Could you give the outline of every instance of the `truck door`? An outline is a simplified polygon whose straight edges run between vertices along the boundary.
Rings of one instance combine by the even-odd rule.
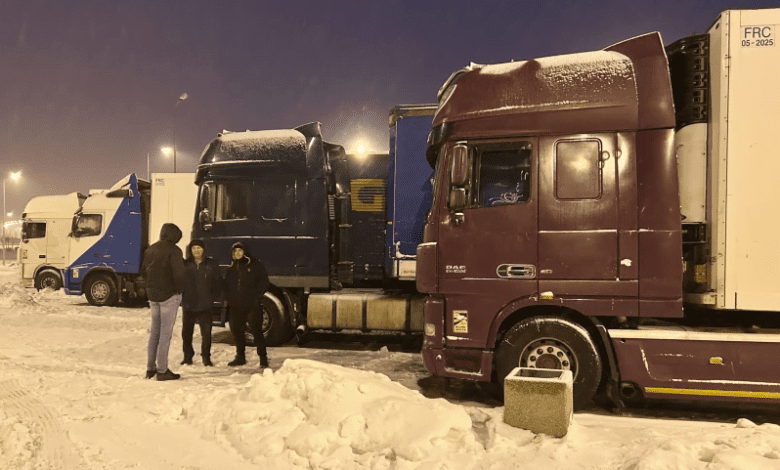
[[[620,274],[635,271],[636,258],[623,261],[629,265],[634,261],[633,269],[620,270],[619,253],[619,214],[617,174],[617,162],[619,155],[616,134],[594,134],[560,137],[543,137],[539,143],[539,286],[540,292],[550,292],[556,296],[637,296],[637,282],[619,282]],[[626,239],[621,254],[626,253],[631,243],[636,244],[636,232]]]
[[[69,233],[72,220],[67,219],[52,219],[48,221],[48,227],[46,241],[47,263],[53,265],[61,265],[63,268],[67,262],[68,248],[69,245],[67,237]]]
[[[465,347],[482,347],[496,312],[510,300],[537,294],[537,215],[538,201],[536,177],[537,141],[534,137],[509,141],[487,141],[476,143],[460,143],[468,148],[468,177],[465,185],[466,195],[465,207],[461,210],[452,210],[452,193],[458,189],[451,175],[454,149],[450,147],[448,191],[450,198],[439,217],[439,268],[440,292],[447,296],[446,336],[459,336],[458,345]]]
[[[203,184],[200,189],[199,202],[199,210],[201,215],[200,224],[204,231],[203,236],[206,242],[207,255],[218,261],[221,266],[229,266],[231,258],[230,249],[233,243],[240,241],[246,245],[254,234],[250,216],[252,185],[252,180],[227,180],[225,181],[210,181]]]
[[[28,279],[32,279],[37,267],[47,262],[47,222],[38,220],[24,220],[22,230],[22,241],[20,257],[23,267],[23,278]]]

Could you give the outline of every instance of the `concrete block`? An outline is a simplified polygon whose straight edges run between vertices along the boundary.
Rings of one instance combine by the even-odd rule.
[[[573,410],[573,383],[571,371],[551,369],[523,368],[517,367],[504,379],[504,422],[512,426],[559,438],[566,435],[572,418]]]

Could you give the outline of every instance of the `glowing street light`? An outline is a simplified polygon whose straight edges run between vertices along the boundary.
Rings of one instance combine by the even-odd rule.
[[[147,179],[150,183],[151,181],[150,164],[150,152],[147,152]],[[172,151],[173,150],[169,147],[161,147],[160,150],[165,156],[168,156]]]
[[[5,265],[6,240],[5,231],[5,219],[7,213],[9,217],[13,214],[6,212],[6,182],[9,178],[13,181],[18,181],[21,176],[21,170],[16,172],[9,172],[8,177],[3,178],[3,192],[2,233],[2,264]]]

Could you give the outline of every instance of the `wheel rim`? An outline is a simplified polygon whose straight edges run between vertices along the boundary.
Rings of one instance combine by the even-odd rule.
[[[109,289],[108,284],[102,281],[94,282],[90,288],[90,292],[93,298],[97,301],[104,301],[108,297]]]
[[[567,344],[552,338],[541,338],[533,341],[525,346],[519,361],[519,367],[570,370],[575,380],[577,375],[576,358]]]
[[[55,289],[57,286],[57,280],[54,276],[48,275],[47,275],[42,278],[41,283],[42,288],[48,288]]]

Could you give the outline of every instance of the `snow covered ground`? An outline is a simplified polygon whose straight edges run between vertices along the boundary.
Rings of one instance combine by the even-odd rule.
[[[144,379],[148,320],[148,308],[96,308],[59,292],[36,293],[18,287],[18,266],[7,265],[0,270],[0,469],[304,469],[600,469],[664,470],[669,469],[780,469],[780,425],[741,419],[734,422],[615,415],[599,411],[576,414],[566,438],[556,439],[507,426],[502,421],[502,408],[463,400],[425,397],[418,384],[426,380],[418,353],[286,347],[270,349],[272,369],[257,374],[256,360],[236,370],[224,366],[234,353],[224,330],[216,329],[213,357],[216,367],[178,366],[181,357],[180,320],[176,328],[170,356],[171,368],[182,373],[182,380],[165,382]]]

